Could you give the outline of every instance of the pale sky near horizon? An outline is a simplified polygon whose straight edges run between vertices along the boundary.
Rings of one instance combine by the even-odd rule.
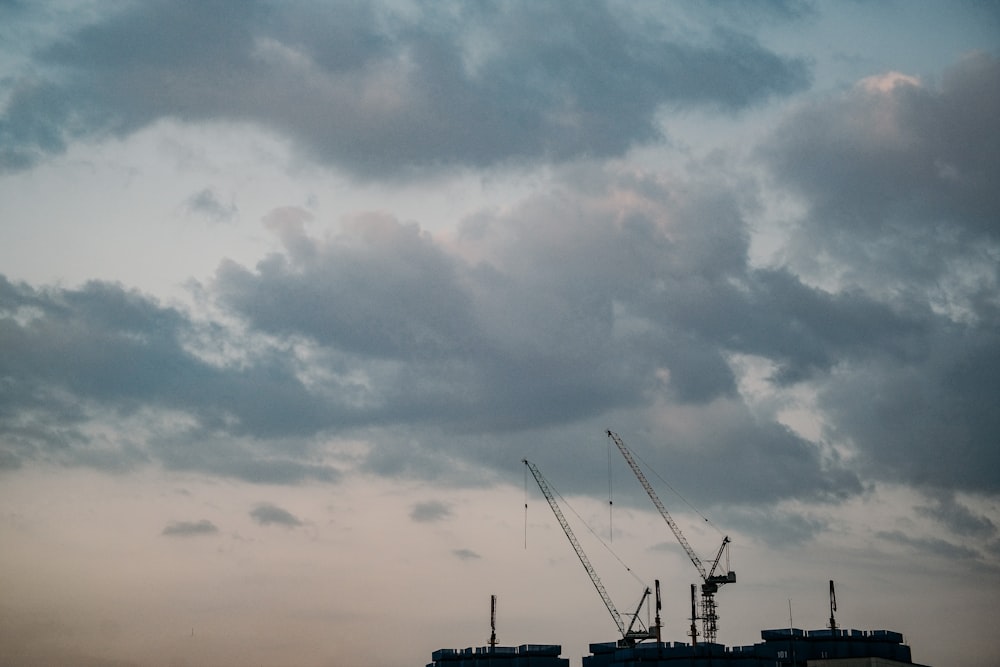
[[[533,460],[573,510],[564,509],[620,611],[631,611],[645,586],[661,580],[665,638],[685,642],[692,566],[604,434],[611,428],[660,476],[649,476],[703,561],[730,535],[737,581],[719,592],[720,643],[750,645],[769,627],[823,628],[829,619],[828,580],[836,581],[841,626],[903,632],[918,664],[987,667],[1000,651],[993,611],[1000,596],[1000,45],[1000,6],[989,2],[264,2],[5,1],[0,6],[0,665],[400,667],[426,664],[433,650],[487,644],[490,594],[498,595],[500,644],[559,643],[576,667],[590,642],[614,641],[617,630],[521,460]]]

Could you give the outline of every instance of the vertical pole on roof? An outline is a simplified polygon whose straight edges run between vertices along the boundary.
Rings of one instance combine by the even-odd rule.
[[[491,653],[495,652],[496,642],[497,644],[496,633],[496,596],[494,593],[491,597],[491,634],[489,642],[490,650]]]
[[[696,599],[696,584],[691,584],[691,623],[689,633],[691,640],[692,646],[697,646],[697,641],[698,633],[697,626]]]

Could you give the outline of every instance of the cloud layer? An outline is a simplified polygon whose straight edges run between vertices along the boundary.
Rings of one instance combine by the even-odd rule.
[[[104,20],[82,28],[38,54],[44,67],[16,80],[0,122],[0,165],[9,169],[26,168],[77,139],[129,134],[158,120],[249,122],[280,134],[313,157],[367,178],[383,178],[446,166],[487,166],[514,162],[619,155],[636,144],[661,138],[656,113],[665,108],[707,107],[732,111],[804,88],[810,79],[804,62],[774,54],[748,35],[720,25],[699,26],[698,39],[684,37],[661,17],[647,16],[607,3],[566,4],[553,2],[479,3],[419,3],[407,11],[388,3],[285,4],[256,1],[179,4],[168,2],[137,3]]]
[[[212,279],[194,288],[206,312],[171,306],[121,285],[96,280],[78,287],[45,287],[0,280],[3,467],[41,460],[120,471],[148,463],[259,482],[336,481],[342,473],[343,443],[370,442],[361,464],[382,475],[460,475],[479,464],[499,474],[529,432],[553,460],[571,455],[578,444],[555,427],[584,431],[606,419],[636,419],[635,435],[684,454],[676,473],[703,477],[725,460],[741,471],[717,500],[843,499],[873,480],[901,482],[936,492],[1000,490],[995,443],[1000,421],[990,399],[1000,394],[997,158],[1000,64],[990,53],[971,54],[931,83],[895,72],[871,77],[846,90],[797,102],[749,154],[770,172],[748,176],[724,159],[692,164],[688,177],[592,161],[663,140],[658,117],[669,109],[711,108],[733,112],[803,88],[811,76],[803,61],[776,55],[718,15],[700,14],[687,37],[667,20],[601,4],[560,8],[544,3],[396,7],[346,2],[336,10],[304,3],[281,13],[268,3],[163,4],[137,3],[71,32],[38,52],[35,74],[13,78],[0,123],[5,165],[24,169],[81,138],[126,135],[166,117],[186,122],[246,122],[284,135],[305,154],[358,175],[394,178],[422,167],[574,162],[554,172],[552,186],[498,208],[476,211],[447,232],[382,211],[323,221],[299,206],[275,208],[263,222],[281,247],[254,265],[223,259]],[[755,217],[775,197],[794,197],[800,208],[772,265],[750,260]],[[186,200],[186,212],[231,221],[238,209],[205,187]],[[814,433],[780,415],[808,395]]]
[[[754,641],[765,618],[782,619],[792,595],[814,600],[834,578],[859,626],[900,628],[927,662],[978,666],[989,655],[1000,551],[1000,410],[1000,44],[996,10],[976,3],[802,3],[527,2],[116,1],[0,4],[0,534],[1,611],[20,662],[124,664],[153,656],[179,664],[365,662],[378,644],[382,663],[474,638],[486,596],[506,590],[504,637],[527,639],[538,628],[577,651],[607,631],[585,611],[594,598],[543,501],[539,509],[521,458],[540,465],[593,538],[608,533],[633,567],[615,576],[611,555],[587,548],[612,591],[634,576],[668,580],[664,627],[685,630],[690,563],[604,435],[610,428],[625,438],[702,557],[716,553],[715,520],[732,536],[741,585],[726,591],[725,642]],[[449,601],[419,619],[410,612],[427,599]],[[390,646],[371,633],[388,626],[402,633]],[[927,597],[959,613],[931,613]]]
[[[216,525],[208,520],[203,519],[198,521],[184,521],[172,522],[165,527],[162,532],[163,536],[180,537],[184,537],[216,535],[219,531]]]
[[[726,189],[706,178],[673,179],[635,171],[591,168],[568,170],[556,188],[505,209],[470,216],[451,237],[439,237],[387,214],[357,214],[320,238],[305,231],[312,215],[299,208],[276,209],[264,222],[284,248],[250,267],[226,260],[201,292],[234,321],[206,321],[116,285],[92,283],[77,289],[39,288],[2,282],[7,466],[39,456],[105,467],[145,461],[262,481],[337,479],[319,444],[381,428],[405,427],[420,436],[411,460],[440,456],[452,461],[482,461],[483,448],[462,438],[470,432],[510,448],[520,432],[588,422],[620,411],[659,407],[663,442],[686,453],[678,472],[703,475],[721,460],[735,462],[743,475],[726,491],[734,500],[845,496],[861,491],[861,479],[889,479],[934,489],[997,492],[997,416],[987,403],[1000,393],[997,285],[995,222],[1000,213],[987,185],[999,169],[992,153],[971,141],[937,143],[930,118],[972,136],[991,136],[996,116],[965,111],[974,102],[990,105],[999,67],[984,54],[961,62],[936,89],[903,80],[869,84],[793,111],[759,152],[768,156],[775,177],[805,202],[788,266],[759,267],[750,263],[748,205],[758,195],[752,185]],[[824,434],[813,441],[746,403],[736,365],[739,358],[754,359],[771,370],[763,379],[779,392],[807,388],[815,394]],[[102,444],[87,427],[108,414],[123,419],[157,414],[145,437]],[[807,250],[835,259],[842,272],[835,283],[813,284],[802,266]],[[374,470],[397,475],[392,436],[368,456]],[[942,261],[932,270],[911,260],[929,242]],[[887,163],[888,150],[870,151],[876,141],[898,142],[903,155]],[[819,123],[831,127],[829,143],[802,129]],[[856,198],[846,196],[863,182],[889,182]],[[929,206],[904,208],[918,189]],[[574,444],[554,441],[553,450],[567,455]],[[877,118],[879,122],[845,123],[844,118]],[[117,455],[101,457],[105,444]]]

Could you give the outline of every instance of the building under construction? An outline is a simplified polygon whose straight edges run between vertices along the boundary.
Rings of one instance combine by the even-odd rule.
[[[828,629],[806,631],[794,627],[761,631],[762,642],[747,646],[728,647],[716,642],[718,616],[714,597],[720,586],[736,582],[735,573],[727,569],[716,574],[729,542],[726,536],[710,567],[706,567],[685,538],[643,473],[632,453],[614,432],[606,433],[619,450],[702,578],[700,614],[696,600],[696,585],[691,586],[690,642],[662,641],[661,608],[659,580],[655,582],[656,624],[645,625],[639,618],[641,607],[652,592],[647,587],[634,613],[626,617],[617,609],[559,506],[555,491],[536,465],[524,458],[523,462],[532,475],[618,629],[621,638],[615,641],[589,644],[590,655],[582,657],[582,667],[877,667],[916,666],[901,633],[887,630],[849,630],[839,628],[835,616],[837,605],[834,582],[829,582],[830,619]],[[433,653],[433,662],[426,667],[568,667],[568,659],[560,657],[561,646],[556,644],[503,647],[496,644],[496,596],[491,596],[491,638],[487,647],[459,649],[441,649]],[[697,620],[703,621],[700,633]]]
[[[459,649],[440,649],[432,653],[432,662],[427,664],[427,667],[569,667],[569,659],[560,657],[562,646],[553,644],[526,644],[515,647],[511,646],[489,646]]]
[[[426,667],[568,667],[568,659],[560,657],[562,647],[557,644],[525,644],[515,647],[498,645],[496,631],[497,600],[496,595],[492,595],[490,612],[491,632],[488,646],[460,649],[440,649],[432,653],[432,661]]]
[[[903,634],[887,630],[824,629],[807,631],[796,628],[786,628],[761,631],[762,642],[747,646],[730,647],[713,643],[692,644],[688,642],[643,642],[627,647],[617,641],[589,644],[590,655],[582,657],[582,667],[900,667],[926,667],[912,661],[910,647],[903,643]],[[569,659],[560,657],[562,646],[525,644],[517,647],[493,646],[459,649],[441,649],[433,652],[432,661],[426,667],[569,667]]]
[[[689,642],[650,642],[624,648],[615,642],[590,644],[590,655],[582,658],[583,667],[893,667],[905,665],[914,667],[909,646],[904,644],[902,634],[884,629],[871,631],[828,629],[806,631],[796,628],[762,630],[762,642],[747,646],[728,647],[721,644],[707,643],[693,645]]]
[[[692,644],[688,642],[642,642],[628,647],[617,641],[589,644],[590,655],[582,657],[582,667],[900,667],[925,667],[912,661],[910,647],[903,643],[903,634],[887,630],[824,629],[807,631],[796,628],[786,628],[761,631],[762,642],[747,646],[730,647],[714,643]],[[515,647],[493,646],[459,649],[441,649],[433,652],[432,661],[426,667],[569,667],[569,659],[560,657],[561,645],[527,645]]]

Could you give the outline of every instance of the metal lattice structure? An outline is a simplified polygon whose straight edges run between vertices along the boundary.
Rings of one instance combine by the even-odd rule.
[[[548,482],[537,467],[526,459],[521,460],[531,473],[580,561],[586,571],[622,636],[622,642],[626,644],[633,644],[644,639],[655,638],[656,634],[645,630],[634,631],[633,627],[638,617],[638,609],[632,617],[632,621],[627,627],[604,586],[581,546],[557,502],[553,491]],[[647,587],[639,604],[640,609],[650,591]]]
[[[722,544],[713,562],[711,570],[707,570],[656,493],[630,451],[616,433],[608,430],[607,434],[617,447],[642,486],[697,570],[703,581],[701,588],[701,610],[700,617],[703,623],[702,632],[704,641],[712,643],[716,641],[718,626],[718,615],[714,595],[722,584],[735,582],[735,573],[731,571],[724,575],[715,574],[723,553],[730,541],[728,536],[724,537]]]

